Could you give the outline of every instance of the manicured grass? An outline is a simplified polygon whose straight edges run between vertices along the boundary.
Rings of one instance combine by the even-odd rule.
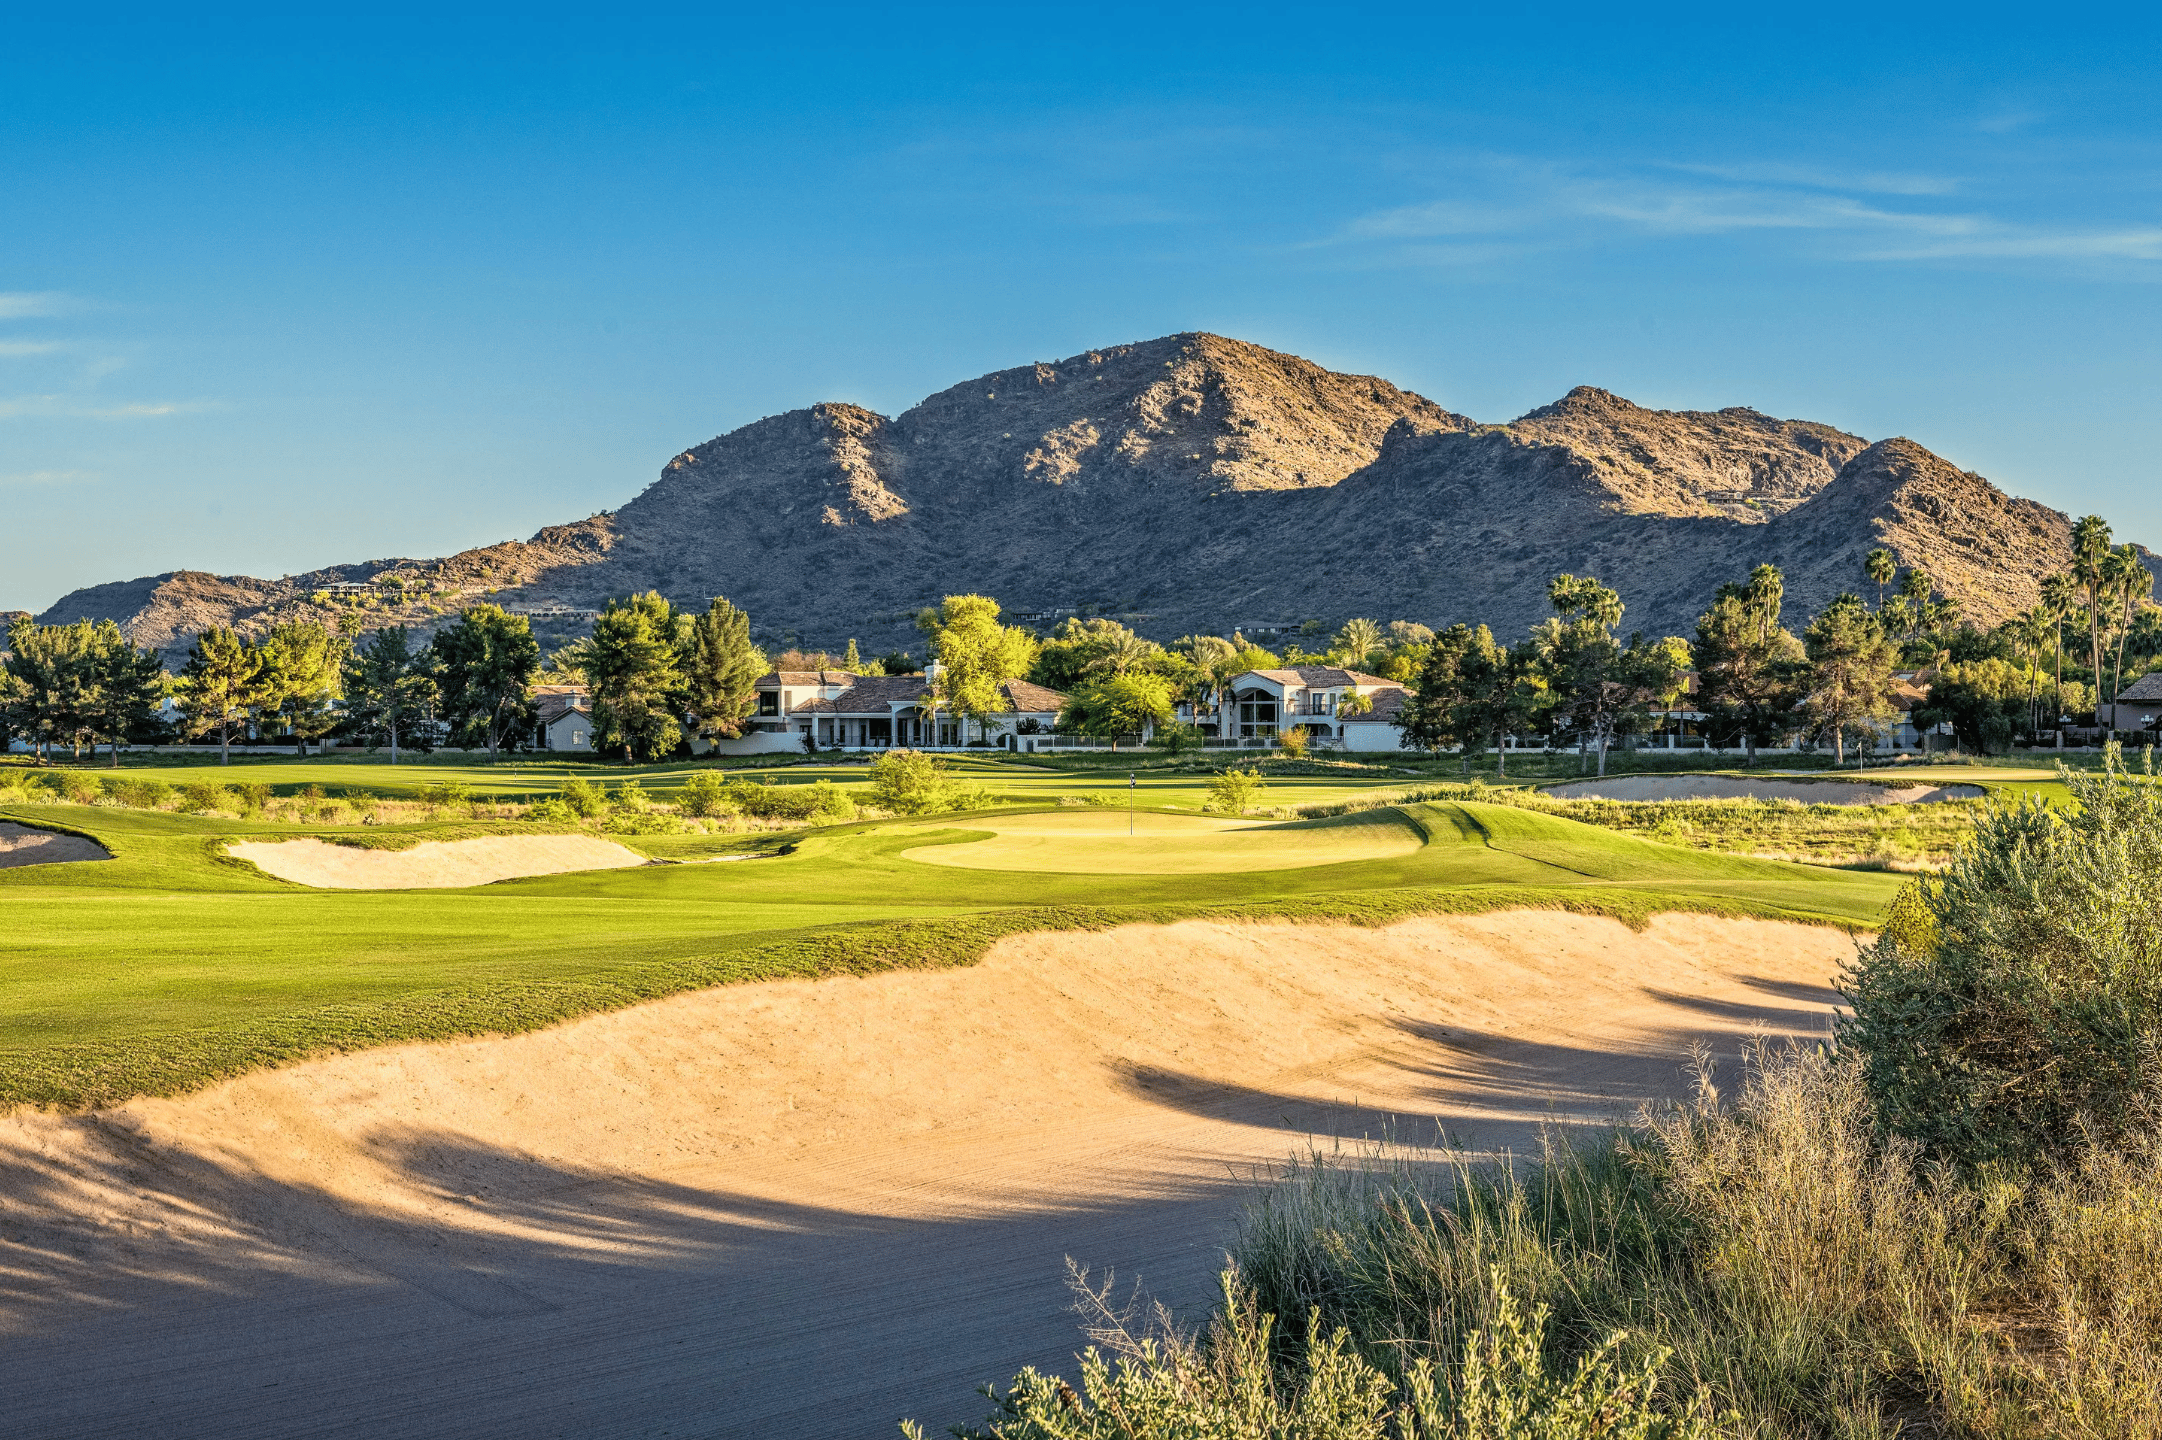
[[[903,854],[928,863],[977,869],[1102,874],[1192,874],[1301,868],[1414,854],[1425,842],[1423,834],[1393,810],[1367,812],[1328,821],[1262,822],[1155,812],[1128,813],[1091,807],[1080,811],[1053,811],[989,817],[978,822],[991,832],[989,838],[965,844],[932,846]]]
[[[958,868],[907,858],[927,846],[993,843],[1014,812],[845,825],[795,835],[620,837],[664,858],[795,843],[788,854],[725,865],[662,866],[518,880],[471,890],[387,892],[317,891],[274,880],[221,854],[226,839],[303,834],[431,838],[514,826],[315,827],[65,805],[0,805],[0,817],[88,833],[113,851],[113,861],[0,871],[0,908],[9,936],[0,965],[0,1103],[76,1107],[189,1088],[256,1065],[393,1041],[524,1029],[654,996],[731,981],[969,963],[1007,933],[1205,916],[1312,918],[1376,924],[1415,914],[1525,906],[1569,908],[1637,921],[1668,908],[1871,926],[1898,886],[1896,878],[1702,854],[1511,807],[1464,803],[1406,806],[1397,823],[1374,811],[1348,826],[1281,827],[1289,843],[1357,844],[1368,827],[1401,837],[1409,825],[1428,843],[1302,868],[1180,873],[1159,859],[1156,873]]]

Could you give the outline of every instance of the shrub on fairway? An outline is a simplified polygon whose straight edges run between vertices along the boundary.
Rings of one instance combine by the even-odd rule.
[[[273,788],[269,783],[257,781],[236,782],[231,789],[242,812],[251,815],[258,814],[267,806],[273,797]]]
[[[962,808],[978,793],[957,784],[947,772],[944,759],[913,750],[895,748],[877,756],[870,765],[873,802],[894,815],[922,815]]]
[[[639,781],[631,779],[624,781],[617,786],[612,798],[614,806],[620,811],[643,812],[652,808],[652,802]]]
[[[1307,755],[1310,743],[1309,731],[1302,727],[1293,727],[1283,731],[1279,737],[1279,747],[1283,757],[1290,759],[1303,759]]]
[[[1846,976],[1852,1014],[1840,1028],[1841,1043],[1856,1053],[1885,1126],[1966,1167],[2065,1153],[2089,1137],[2113,1143],[2154,1110],[2162,1088],[2162,790],[2152,778],[2126,773],[2114,745],[2100,774],[2059,771],[2076,805],[2056,810],[2034,798],[1990,810],[1944,876],[1909,892],[1876,943]]]
[[[453,781],[420,785],[415,797],[423,804],[432,808],[447,808],[470,803],[471,791],[469,786],[461,782]],[[310,787],[318,796],[321,792],[318,787]]]
[[[1263,785],[1258,771],[1233,767],[1222,771],[1210,785],[1203,808],[1210,813],[1243,815],[1255,804]]]
[[[106,788],[108,796],[117,804],[133,809],[156,810],[171,799],[172,787],[161,781],[144,778],[116,778],[107,780]]]
[[[607,833],[626,835],[650,835],[679,833],[683,828],[683,823],[674,817],[653,809],[621,809],[609,816],[604,826]]]
[[[85,805],[94,804],[104,796],[104,787],[97,776],[75,771],[67,771],[58,776],[61,796],[67,803]]]
[[[179,786],[180,808],[190,813],[203,813],[235,809],[233,799],[225,786],[212,781],[192,781]]]
[[[608,802],[603,788],[576,775],[566,779],[557,797],[576,817],[589,819],[598,818],[608,813]]]
[[[711,818],[734,813],[735,805],[729,797],[730,788],[726,779],[717,772],[706,770],[692,775],[679,792],[679,807],[685,814],[703,818]]]
[[[534,822],[561,824],[576,821],[580,816],[559,796],[552,796],[529,806],[525,818]]]
[[[848,819],[855,815],[855,806],[846,793],[830,781],[821,780],[809,785],[776,786],[770,783],[750,784],[739,783],[730,787],[728,797],[743,813],[760,818],[800,821]]]

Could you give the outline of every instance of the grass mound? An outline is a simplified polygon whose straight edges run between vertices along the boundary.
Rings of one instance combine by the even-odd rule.
[[[1426,842],[1423,833],[1396,811],[1376,811],[1335,819],[1278,823],[1145,812],[1132,815],[1094,807],[1075,811],[1037,813],[970,821],[970,829],[984,832],[982,839],[903,852],[907,858],[924,863],[975,869],[1100,874],[1194,874],[1293,869],[1397,857],[1414,853]]]

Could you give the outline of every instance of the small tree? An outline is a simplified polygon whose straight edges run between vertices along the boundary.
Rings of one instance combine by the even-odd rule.
[[[257,703],[261,718],[281,721],[303,755],[308,740],[328,733],[338,721],[333,706],[340,696],[343,664],[347,649],[347,641],[317,622],[291,622],[275,626],[257,646],[262,663],[257,682]]]
[[[957,807],[963,792],[947,775],[944,759],[909,749],[888,749],[874,758],[871,767],[871,790],[875,803],[894,814],[907,815],[929,814]]]
[[[1865,559],[1864,568],[1867,579],[1877,587],[1879,596],[1878,611],[1883,611],[1886,589],[1896,576],[1897,566],[1892,551],[1883,547],[1877,547],[1869,551]]]
[[[1133,674],[1114,677],[1086,685],[1069,697],[1058,719],[1059,729],[1111,739],[1114,749],[1120,735],[1146,733],[1151,727],[1169,722],[1175,713],[1170,687],[1162,677],[1146,674]]]
[[[1028,673],[1036,645],[1027,631],[998,624],[1000,609],[996,601],[981,595],[947,596],[927,625],[941,670],[933,685],[933,707],[977,723],[982,737],[987,739],[990,719],[1011,709],[1005,684]]]
[[[464,612],[457,623],[437,634],[432,647],[445,713],[467,738],[483,738],[493,762],[505,734],[530,723],[529,691],[540,662],[540,650],[525,616],[509,614],[496,605],[475,605]]]
[[[1754,766],[1757,746],[1774,740],[1794,727],[1793,711],[1801,696],[1803,649],[1799,641],[1779,624],[1783,583],[1777,568],[1761,564],[1746,584],[1723,584],[1711,608],[1698,618],[1694,654],[1699,680],[1698,703],[1704,711],[1728,723],[1743,739],[1747,764]]]
[[[1804,641],[1808,665],[1805,704],[1818,736],[1830,735],[1835,749],[1835,766],[1844,764],[1845,736],[1850,728],[1892,718],[1896,713],[1891,704],[1892,670],[1898,651],[1858,596],[1843,594],[1810,622]]]
[[[191,649],[178,686],[178,700],[188,733],[198,736],[217,732],[221,748],[221,765],[229,764],[229,746],[234,730],[245,726],[252,707],[256,704],[263,657],[230,629],[214,628],[199,634]]]
[[[1263,782],[1258,770],[1234,767],[1220,771],[1210,786],[1203,807],[1207,812],[1243,816],[1253,807],[1263,787]]]
[[[597,748],[620,748],[627,760],[651,759],[673,752],[681,741],[681,729],[674,712],[684,683],[678,664],[678,623],[670,603],[655,591],[608,602],[595,624],[584,666],[592,691]]]
[[[398,763],[400,726],[407,713],[418,703],[424,689],[432,683],[422,670],[423,656],[412,648],[406,627],[390,626],[374,631],[372,637],[359,642],[347,659],[344,676],[349,718],[367,734],[379,726],[387,736],[393,765]]]

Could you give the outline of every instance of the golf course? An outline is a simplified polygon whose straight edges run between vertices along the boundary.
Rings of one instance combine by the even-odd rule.
[[[1893,870],[1759,858],[1569,817],[1659,808],[1454,785],[1376,765],[1273,775],[1254,814],[1204,813],[1210,770],[974,766],[967,809],[809,825],[617,825],[504,815],[550,796],[573,772],[281,761],[234,766],[221,779],[270,785],[253,815],[69,802],[20,786],[0,806],[16,834],[70,837],[65,860],[0,867],[8,1007],[0,1019],[0,1371],[31,1434],[96,1436],[132,1422],[153,1395],[173,1434],[466,1434],[485,1424],[575,1432],[884,1435],[904,1416],[941,1424],[978,1417],[977,1383],[1072,1359],[1065,1262],[1111,1267],[1175,1307],[1205,1308],[1229,1218],[1256,1183],[1303,1149],[1383,1137],[1429,1157],[1528,1152],[1547,1126],[1599,1126],[1685,1087],[1695,1062],[1731,1067],[1749,1039],[1822,1036],[1839,972],[1906,880]],[[1766,825],[1848,826],[1903,806],[1809,807],[1756,803]],[[828,780],[869,809],[864,767],[795,765],[756,775],[776,789]],[[2010,794],[2040,774],[1945,769],[1930,778]],[[636,777],[659,814],[695,769],[654,767]]]

